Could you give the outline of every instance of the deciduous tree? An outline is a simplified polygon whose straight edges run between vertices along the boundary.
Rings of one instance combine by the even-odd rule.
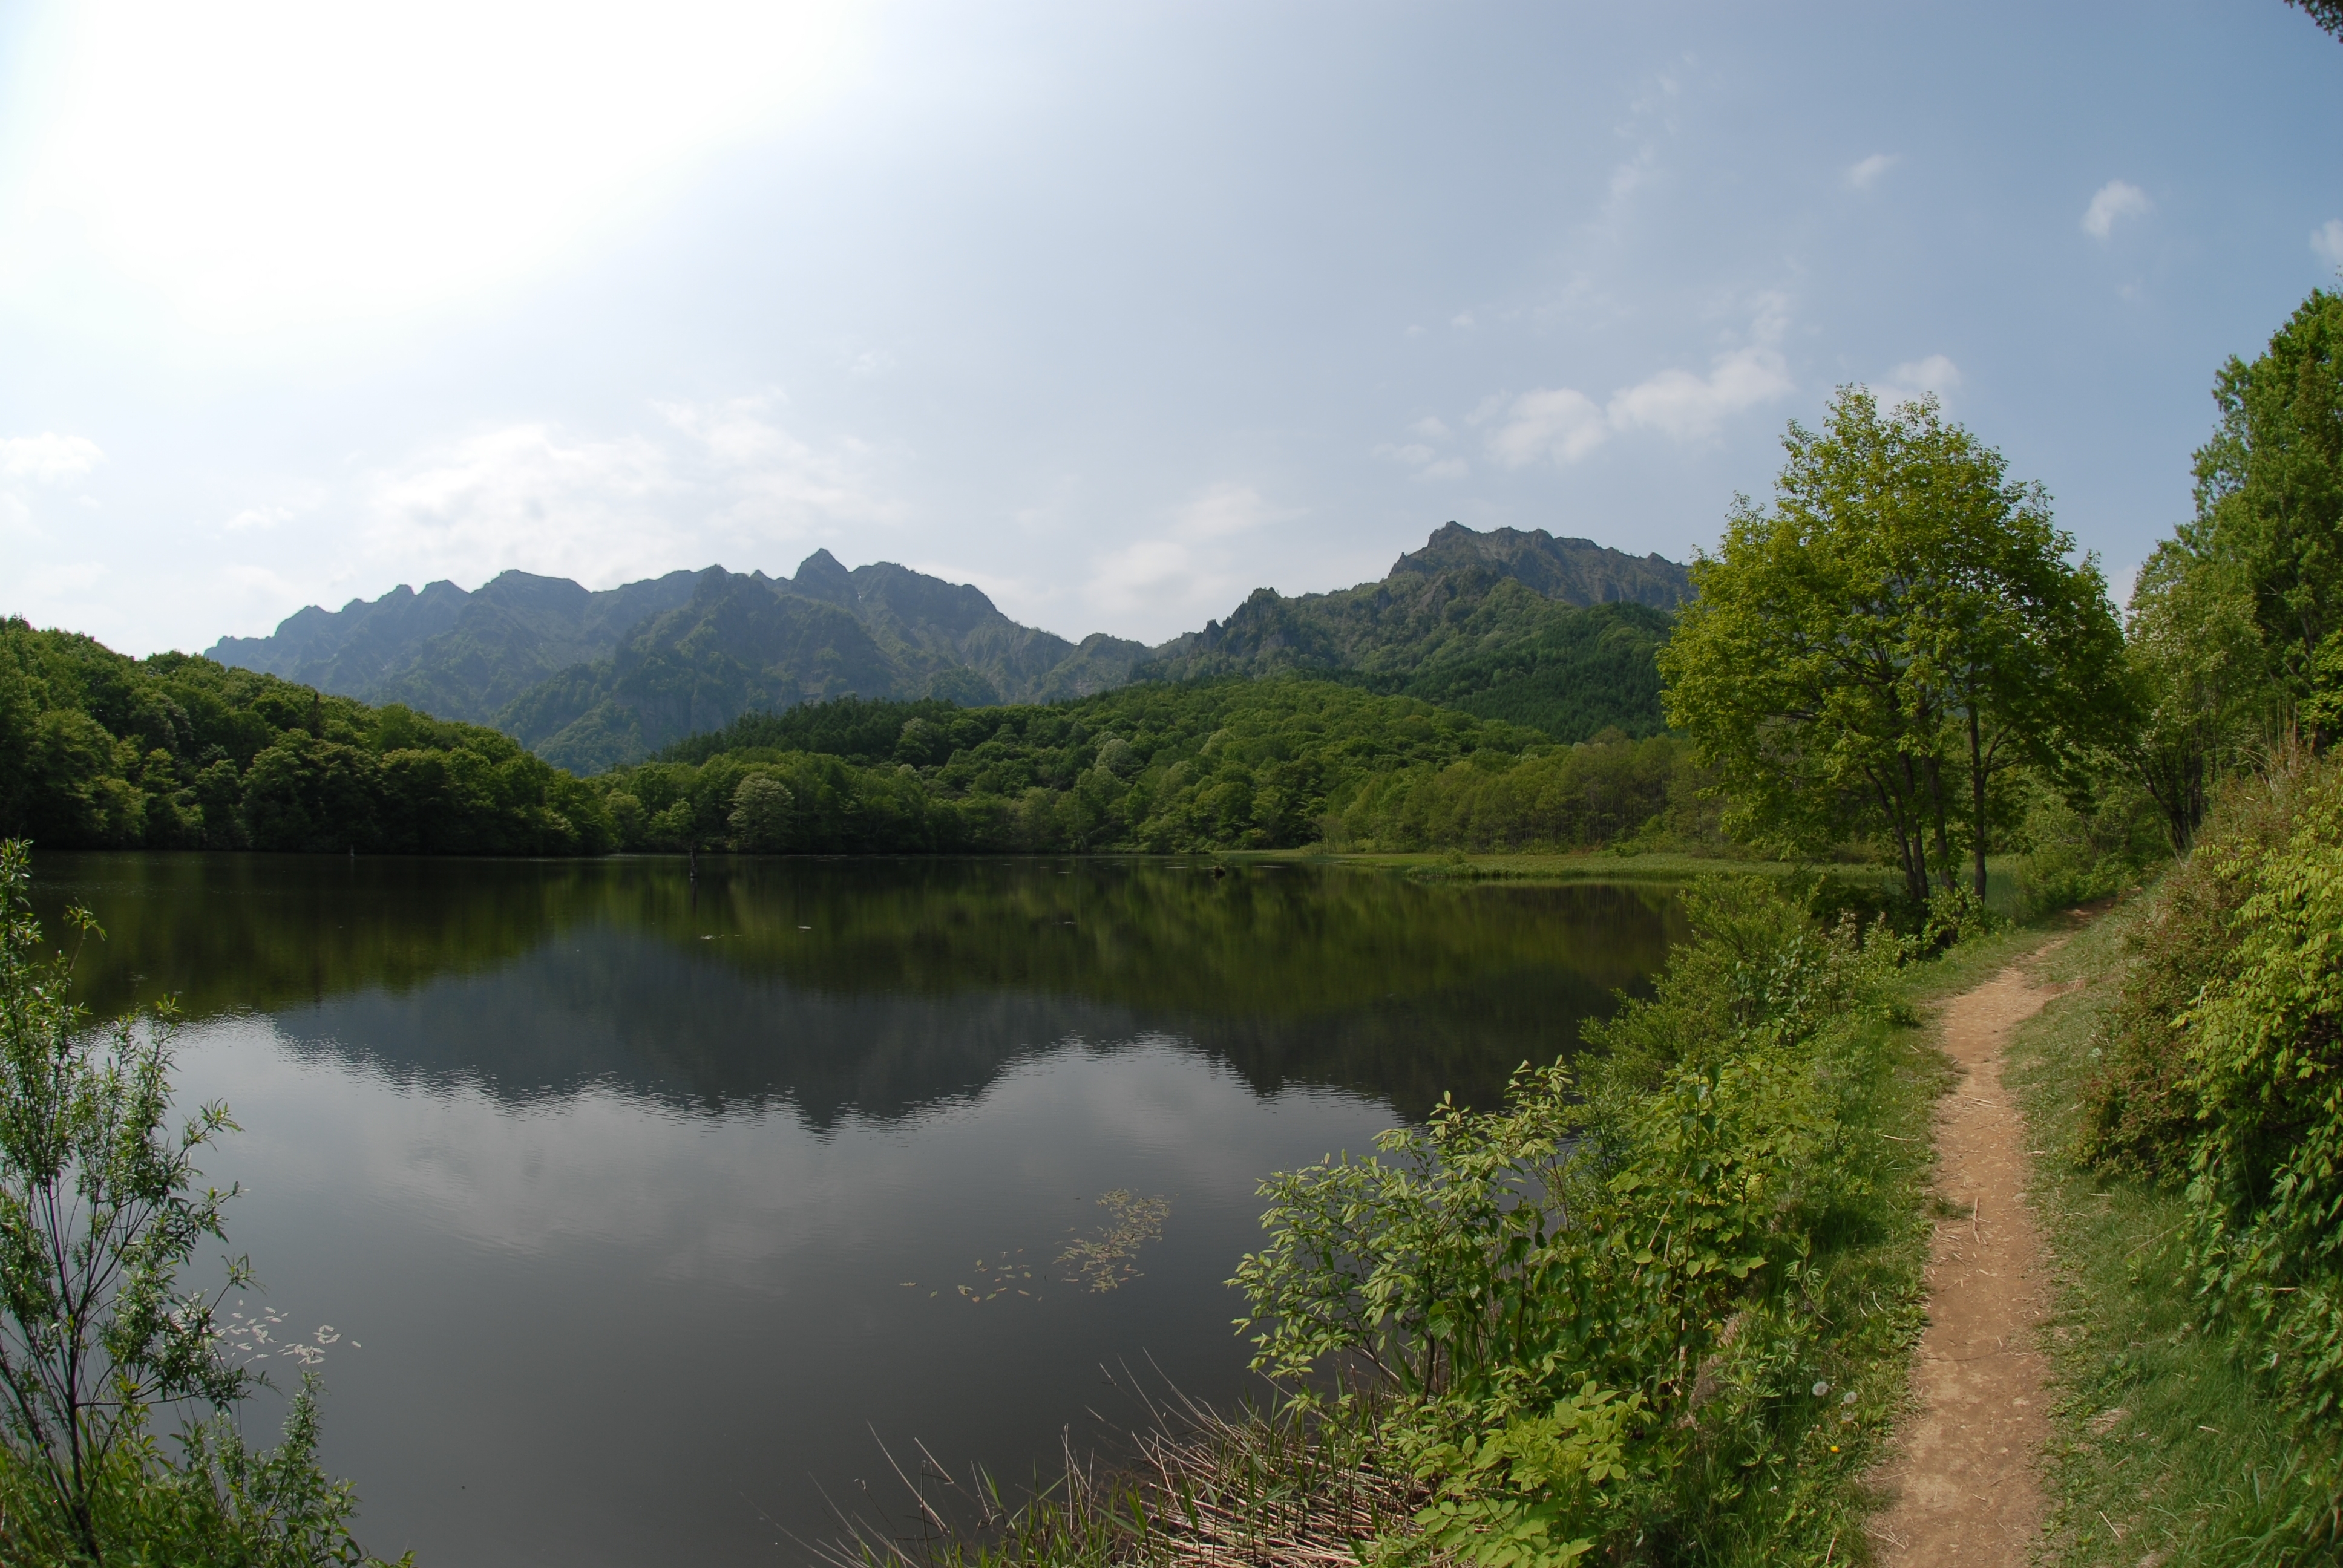
[[[1894,843],[1908,892],[1917,900],[1956,885],[1956,845],[1968,848],[1974,890],[1982,898],[2000,779],[2021,765],[2071,778],[2082,755],[2119,737],[2127,721],[2119,633],[2096,561],[2072,562],[2073,539],[2054,527],[2044,490],[2008,478],[2005,458],[1943,415],[1933,398],[1883,410],[1869,391],[1855,386],[1839,391],[1819,432],[1792,423],[1771,508],[1737,498],[1720,553],[1693,566],[1697,594],[1660,657],[1670,722],[1692,735],[1706,761],[1721,771],[1738,829],[1781,845],[1811,848],[1851,833],[1883,830]]]

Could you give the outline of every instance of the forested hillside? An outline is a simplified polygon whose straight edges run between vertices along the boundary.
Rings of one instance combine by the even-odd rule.
[[[0,837],[24,836],[46,848],[208,848],[349,852],[570,854],[625,849],[848,852],[1156,850],[1293,847],[1327,839],[1355,847],[1568,847],[1617,839],[1669,812],[1696,819],[1680,747],[1664,735],[1637,741],[1614,729],[1596,743],[1563,747],[1534,729],[1335,682],[1292,678],[1143,684],[1066,704],[971,709],[940,700],[840,699],[754,714],[673,745],[657,760],[580,781],[496,731],[357,700],[180,653],[132,660],[79,635],[0,622]]]
[[[979,590],[882,562],[849,570],[821,549],[786,579],[708,568],[592,594],[574,582],[508,571],[471,594],[447,581],[288,618],[270,638],[221,638],[211,657],[359,699],[496,726],[558,765],[583,773],[638,760],[684,736],[719,728],[739,714],[842,697],[945,699],[969,708],[1078,699],[1139,680],[1306,671],[1528,726],[1573,741],[1614,726],[1639,737],[1663,729],[1653,656],[1687,586],[1684,568],[1537,531],[1477,532],[1449,523],[1376,584],[1289,599],[1262,588],[1227,619],[1155,648],[1099,633],[1076,642],[1010,620]]]
[[[441,718],[487,724],[520,695],[569,666],[606,656],[633,626],[690,600],[701,574],[682,570],[593,593],[571,580],[508,570],[470,593],[449,580],[430,582],[418,593],[403,584],[374,601],[353,600],[337,612],[311,605],[283,621],[270,638],[221,638],[206,654],[224,665],[257,670],[372,703],[399,702]]]
[[[1383,580],[1331,593],[1288,598],[1259,588],[1228,619],[1165,644],[1137,671],[1141,677],[1182,678],[1308,671],[1352,680],[1375,691],[1408,695],[1543,729],[1558,739],[1576,741],[1614,725],[1638,736],[1664,729],[1654,654],[1667,634],[1672,609],[1690,595],[1687,569],[1655,556],[1638,558],[1586,541],[1506,528],[1482,533],[1450,523],[1433,535],[1423,550],[1402,556]]]
[[[1078,644],[1009,619],[980,590],[881,562],[848,571],[826,550],[816,550],[790,578],[723,570],[679,571],[595,594],[571,581],[508,570],[471,594],[446,581],[416,593],[403,585],[377,600],[299,611],[267,638],[222,638],[209,652],[220,662],[269,672],[373,703],[399,702],[438,716],[494,725],[560,766],[583,772],[637,759],[682,735],[721,725],[741,711],[845,695],[945,698],[971,705],[1078,696],[1126,682],[1143,645],[1098,635]]]
[[[655,761],[593,779],[628,848],[727,847],[752,851],[1177,850],[1294,847],[1330,839],[1355,848],[1568,848],[1631,834],[1670,810],[1697,818],[1677,743],[1663,735],[1638,741],[1614,730],[1594,743],[1562,747],[1539,731],[1336,682],[1283,677],[1141,684],[1066,705],[967,709],[935,702],[840,701],[741,718],[722,732],[681,742]]]
[[[939,698],[970,706],[1077,696],[1125,682],[1142,646],[1099,635],[1077,645],[1008,619],[979,591],[882,563],[849,572],[821,550],[786,582],[710,570],[700,575],[690,599],[629,629],[610,656],[562,671],[499,712],[498,725],[558,765],[587,773],[633,760],[688,735],[722,726],[739,714],[842,696]]]
[[[44,849],[114,847],[254,849],[327,852],[590,853],[610,849],[614,839],[597,796],[496,730],[427,718],[398,704],[377,709],[270,676],[174,652],[133,660],[78,634],[38,629],[14,617],[0,622],[0,838],[28,838]]]

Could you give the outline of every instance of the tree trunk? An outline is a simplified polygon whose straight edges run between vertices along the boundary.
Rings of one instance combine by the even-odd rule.
[[[1987,882],[1986,859],[1986,780],[1978,718],[1973,705],[1968,715],[1969,741],[1971,756],[1971,786],[1973,819],[1974,892],[1981,904],[1986,897]]]
[[[1883,811],[1896,835],[1908,896],[1916,903],[1925,903],[1929,894],[1923,829],[1910,807],[1918,792],[1908,757],[1899,763],[1905,773],[1905,789],[1900,797],[1890,790],[1885,780],[1874,776],[1874,781]]]
[[[1941,759],[1930,756],[1926,768],[1933,812],[1933,824],[1937,860],[1943,870],[1943,885],[1946,891],[1951,891],[1955,885],[1954,861],[1949,844],[1948,815],[1943,781]]]

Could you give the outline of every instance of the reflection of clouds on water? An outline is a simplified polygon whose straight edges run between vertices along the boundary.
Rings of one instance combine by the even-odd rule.
[[[618,1090],[598,1089],[522,1108],[479,1089],[397,1090],[375,1073],[284,1070],[289,1044],[263,1019],[200,1025],[186,1035],[189,1097],[226,1100],[246,1128],[264,1127],[291,1169],[327,1170],[368,1203],[415,1213],[473,1247],[528,1256],[622,1248],[639,1277],[671,1282],[716,1282],[782,1294],[820,1293],[827,1287],[790,1265],[807,1248],[845,1245],[877,1260],[902,1242],[906,1212],[980,1212],[991,1244],[1049,1258],[1064,1241],[1069,1201],[1089,1205],[1106,1181],[1120,1179],[1251,1207],[1262,1116],[1325,1118],[1354,1127],[1363,1102],[1341,1091],[1296,1090],[1263,1101],[1232,1074],[1200,1068],[1193,1051],[1163,1036],[1104,1050],[1086,1040],[1023,1060],[980,1095],[909,1121],[852,1120],[818,1134],[787,1115],[709,1119],[657,1110]],[[936,1282],[931,1253],[889,1277]],[[1022,1231],[998,1231],[1002,1213]]]

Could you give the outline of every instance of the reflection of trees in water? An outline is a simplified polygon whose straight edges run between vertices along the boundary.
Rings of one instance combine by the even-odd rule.
[[[1515,1064],[1570,1050],[1581,1018],[1607,1010],[1612,990],[1640,985],[1664,954],[1674,903],[1648,889],[1425,885],[1387,875],[1298,868],[1224,875],[1157,861],[705,861],[696,889],[675,862],[337,861],[256,856],[58,856],[43,866],[45,901],[75,896],[96,909],[112,939],[84,963],[85,993],[101,1008],[176,989],[195,1017],[247,1006],[277,1013],[288,1034],[407,1081],[477,1082],[501,1097],[526,1099],[598,1082],[707,1111],[786,1102],[815,1127],[850,1112],[890,1119],[981,1091],[1015,1060],[1076,1041],[1093,1050],[1169,1035],[1224,1061],[1258,1091],[1319,1083],[1379,1095],[1420,1116],[1444,1089],[1485,1104]]]

